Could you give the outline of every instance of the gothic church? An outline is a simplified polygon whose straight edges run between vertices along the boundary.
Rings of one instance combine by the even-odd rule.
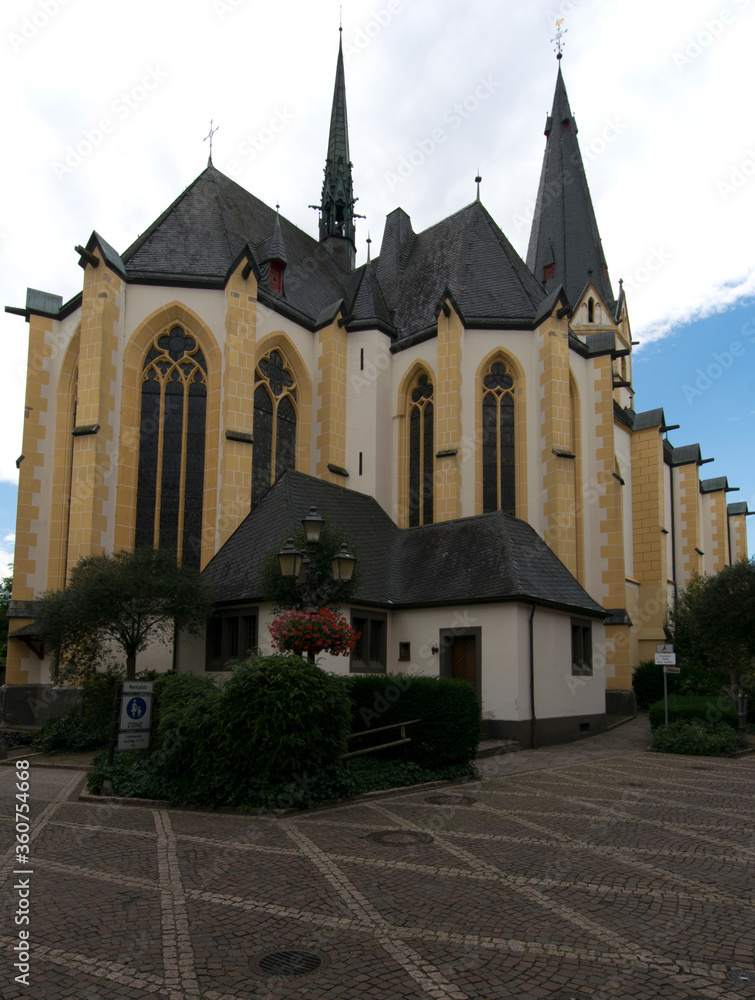
[[[2,691],[5,724],[30,725],[64,705],[66,692],[50,690],[50,656],[34,634],[34,596],[64,585],[70,567],[84,555],[148,544],[171,549],[180,560],[200,567],[216,587],[218,613],[203,641],[180,641],[170,654],[143,655],[138,666],[221,672],[253,646],[269,650],[270,607],[261,600],[256,567],[313,506],[356,538],[361,571],[358,598],[345,611],[362,635],[351,659],[322,657],[327,670],[443,674],[475,684],[489,733],[544,744],[604,729],[606,715],[632,712],[631,672],[663,639],[667,604],[695,571],[713,572],[746,554],[746,503],[727,503],[728,481],[702,478],[699,445],[671,446],[664,410],[635,411],[627,296],[609,277],[559,61],[527,260],[521,259],[479,199],[420,233],[401,207],[387,217],[379,254],[358,267],[343,58],[339,51],[317,236],[306,234],[208,163],[207,168],[130,247],[120,254],[95,231],[79,251],[83,288],[72,300],[29,288],[21,314],[29,325],[29,358],[6,683]]]

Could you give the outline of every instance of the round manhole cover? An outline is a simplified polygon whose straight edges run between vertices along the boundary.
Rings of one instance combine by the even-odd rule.
[[[732,970],[727,973],[727,977],[730,981],[742,984],[743,983],[753,985],[755,985],[755,972],[749,971]]]
[[[251,963],[252,968],[267,976],[278,976],[295,977],[305,975],[314,971],[322,965],[322,958],[315,953],[296,950],[281,950],[283,951],[268,952],[253,959]]]
[[[435,794],[425,797],[425,801],[431,804],[457,806],[468,806],[474,804],[477,800],[473,797],[461,794]]]
[[[421,832],[402,830],[389,830],[385,831],[380,831],[368,834],[366,839],[379,844],[393,846],[403,846],[419,844],[427,844],[433,842],[434,838],[429,834]]]

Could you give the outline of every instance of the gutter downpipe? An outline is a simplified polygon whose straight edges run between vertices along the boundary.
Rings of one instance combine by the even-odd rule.
[[[531,742],[531,748],[536,748],[536,724],[535,701],[534,653],[534,634],[533,621],[536,610],[536,605],[532,603],[529,618],[529,669],[531,714],[530,726]]]

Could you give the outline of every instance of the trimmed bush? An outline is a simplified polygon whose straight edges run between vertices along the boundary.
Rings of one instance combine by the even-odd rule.
[[[352,731],[358,732],[415,719],[423,720],[406,731],[412,742],[406,745],[409,759],[426,768],[438,768],[469,763],[476,755],[480,732],[480,706],[473,688],[464,681],[445,678],[399,674],[395,675],[359,675],[348,677],[349,693],[353,702]],[[399,730],[376,734],[369,743],[367,736],[350,742],[349,750],[354,750],[399,738]],[[391,757],[403,756],[404,747],[398,747],[384,753]]]
[[[296,657],[272,656],[255,658],[235,667],[232,676],[220,691],[208,679],[187,675],[170,675],[159,681],[159,717],[154,748],[108,767],[100,762],[90,778],[90,789],[100,791],[103,779],[111,779],[116,793],[168,799],[174,803],[251,808],[270,806],[308,806],[320,800],[353,794],[349,774],[337,757],[345,752],[352,711],[344,680]]]
[[[691,695],[669,695],[669,723],[680,721],[699,721],[709,726],[721,721],[738,732],[738,714],[733,710],[727,697],[723,695],[713,698]],[[654,729],[665,724],[665,713],[664,700],[660,699],[650,706],[649,714],[651,727]]]
[[[699,721],[678,720],[668,725],[662,725],[653,730],[652,748],[657,751],[670,753],[704,755],[727,755],[735,752],[740,748],[737,734],[728,724],[721,722],[708,726]]]
[[[712,698],[716,698],[722,691],[721,681],[700,668],[682,666],[681,674],[667,674],[669,694],[696,695]],[[639,709],[647,709],[656,701],[664,697],[663,667],[650,660],[641,662],[635,669],[632,676],[632,685],[635,692]]]

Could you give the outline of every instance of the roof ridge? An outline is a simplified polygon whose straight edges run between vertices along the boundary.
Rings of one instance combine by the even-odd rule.
[[[214,169],[213,166],[213,173],[209,176],[215,193],[218,212],[228,248],[229,256],[233,257],[233,250],[227,227],[224,210],[221,201]]]
[[[520,267],[533,279],[534,284],[539,288],[541,287],[536,277],[523,259],[517,252],[482,202],[478,200],[471,205],[478,205],[492,232],[510,262],[522,289],[532,305],[536,310],[546,296],[544,289],[541,299],[535,300],[524,282],[520,273]]]

